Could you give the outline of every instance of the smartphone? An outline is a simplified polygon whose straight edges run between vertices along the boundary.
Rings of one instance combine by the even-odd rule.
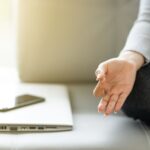
[[[1,103],[0,101],[0,112],[3,112],[15,109],[26,106],[42,102],[46,101],[45,100],[45,98],[33,95],[25,94],[24,95],[20,95],[15,97],[12,99],[4,101],[4,103]]]

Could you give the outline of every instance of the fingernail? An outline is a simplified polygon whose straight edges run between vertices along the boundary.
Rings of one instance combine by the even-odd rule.
[[[107,117],[108,115],[104,113],[104,117]]]
[[[98,78],[102,75],[98,74],[97,77]]]
[[[119,112],[114,111],[114,114],[117,114]]]

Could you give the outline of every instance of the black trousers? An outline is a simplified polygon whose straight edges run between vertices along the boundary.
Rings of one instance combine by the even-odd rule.
[[[135,119],[139,119],[143,121],[148,125],[150,126],[150,63],[149,63],[141,67],[137,73],[136,80],[133,88],[130,94],[127,98],[127,99],[124,104],[122,108],[126,115]]]

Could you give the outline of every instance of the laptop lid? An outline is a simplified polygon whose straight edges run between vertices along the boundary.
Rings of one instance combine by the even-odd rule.
[[[66,86],[57,84],[42,84],[20,83],[10,84],[8,83],[4,84],[4,83],[0,85],[1,89],[0,90],[4,92],[3,93],[2,95],[6,95],[10,97],[16,95],[29,94],[43,97],[45,98],[45,102],[40,103],[24,107],[6,112],[0,112],[0,131],[31,131],[35,132],[42,131],[58,131],[71,130],[73,126],[73,122],[71,108],[68,93]],[[1,101],[3,99],[0,99],[0,103]]]

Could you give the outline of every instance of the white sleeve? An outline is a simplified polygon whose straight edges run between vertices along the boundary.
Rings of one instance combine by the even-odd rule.
[[[139,9],[139,13],[137,19],[134,24],[134,25],[131,30],[129,34],[125,45],[122,51],[124,51],[129,50],[138,52],[142,54],[145,58],[148,63],[150,60],[150,0],[141,0]]]

